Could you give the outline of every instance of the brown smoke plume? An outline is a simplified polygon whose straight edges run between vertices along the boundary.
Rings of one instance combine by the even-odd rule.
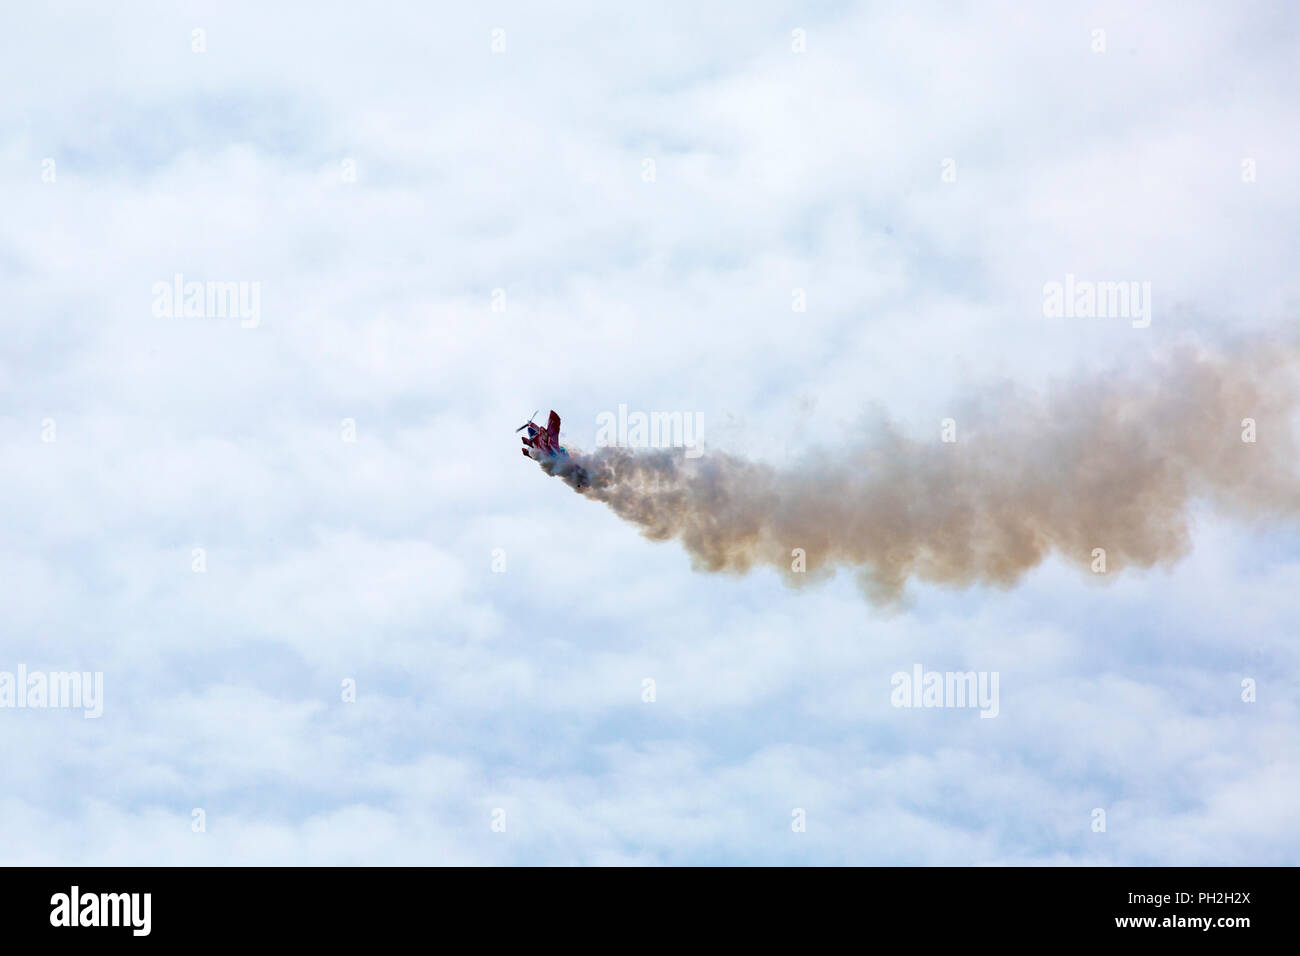
[[[1297,449],[1292,417],[1297,407],[1297,350],[1277,342],[1224,354],[1184,346],[1140,376],[1130,372],[1074,382],[1044,397],[990,392],[957,415],[957,442],[907,437],[887,423],[878,423],[837,451],[808,454],[797,468],[781,470],[720,452],[689,460],[680,451],[604,448],[549,470],[590,499],[601,501],[653,540],[680,539],[699,570],[744,572],[757,565],[775,566],[791,584],[843,567],[856,569],[869,599],[880,604],[896,604],[909,577],[947,585],[1011,585],[1054,551],[1087,570],[1102,547],[1108,571],[1172,563],[1190,549],[1189,505],[1203,500],[1225,513],[1247,519],[1296,518],[1300,513]],[[795,548],[806,552],[807,575],[791,571]],[[1246,419],[1254,419],[1257,441],[1245,442]]]

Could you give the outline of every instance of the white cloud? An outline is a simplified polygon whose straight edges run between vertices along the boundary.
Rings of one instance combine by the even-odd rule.
[[[166,13],[79,6],[14,15],[19,43],[0,67],[0,103],[22,120],[0,136],[0,265],[9,304],[0,349],[1,542],[0,664],[105,671],[105,716],[0,709],[0,845],[13,863],[692,863],[1295,863],[1300,843],[1296,798],[1295,532],[1198,519],[1193,553],[1175,568],[1097,580],[1052,562],[1011,591],[914,591],[904,612],[884,617],[845,578],[789,591],[773,576],[698,576],[675,545],[653,544],[521,460],[509,431],[539,402],[565,416],[565,441],[591,445],[597,412],[619,406],[702,411],[708,442],[782,462],[808,444],[837,443],[870,406],[914,428],[933,428],[972,383],[1006,380],[1036,388],[1069,371],[1136,359],[1180,336],[1285,330],[1295,303],[1296,93],[1287,83],[1297,22],[1283,10],[1100,5],[1085,15],[1004,7],[793,12],[779,5],[619,10],[588,4],[457,13],[232,3]],[[1067,273],[1153,282],[1157,312],[1150,330],[1042,318],[1041,285]],[[888,676],[912,665],[1002,672],[1002,715],[891,709]],[[262,283],[263,323],[153,317],[150,289],[175,275]],[[507,53],[490,53],[490,29],[507,28]],[[808,29],[808,52],[789,52],[792,28]],[[1108,808],[1108,832],[1090,832],[1092,808]],[[1109,31],[1105,55],[1087,48],[1096,25]],[[207,29],[208,52],[190,52],[192,27]],[[1241,678],[1258,681],[1259,701],[1240,702]],[[192,808],[208,810],[208,832],[190,832]],[[808,810],[807,833],[790,831],[792,808]],[[1244,157],[1258,160],[1258,182],[1240,182]],[[790,310],[794,287],[807,289],[808,312]],[[339,699],[344,678],[357,680],[356,704]],[[57,160],[57,182],[41,182],[43,158]],[[490,831],[493,808],[506,809],[507,832]]]

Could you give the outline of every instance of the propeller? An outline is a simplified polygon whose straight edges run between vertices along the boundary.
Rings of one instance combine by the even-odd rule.
[[[532,420],[540,411],[540,409],[534,411],[534,412],[525,423],[515,430],[517,434],[517,432],[521,431],[533,423]]]

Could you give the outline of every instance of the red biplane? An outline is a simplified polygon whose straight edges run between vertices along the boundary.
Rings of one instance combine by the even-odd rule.
[[[561,419],[553,409],[549,415],[546,426],[538,426],[531,418],[515,432],[527,430],[527,436],[520,438],[524,446],[521,450],[523,455],[539,462],[561,458],[568,458],[568,453],[558,442]]]

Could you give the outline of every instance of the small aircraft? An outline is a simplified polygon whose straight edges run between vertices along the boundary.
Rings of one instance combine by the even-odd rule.
[[[569,454],[558,442],[561,419],[554,410],[550,411],[546,427],[537,425],[532,418],[538,414],[539,409],[522,425],[516,429],[516,433],[527,429],[527,437],[521,437],[524,447],[520,450],[524,456],[540,462],[548,460],[567,459]]]

